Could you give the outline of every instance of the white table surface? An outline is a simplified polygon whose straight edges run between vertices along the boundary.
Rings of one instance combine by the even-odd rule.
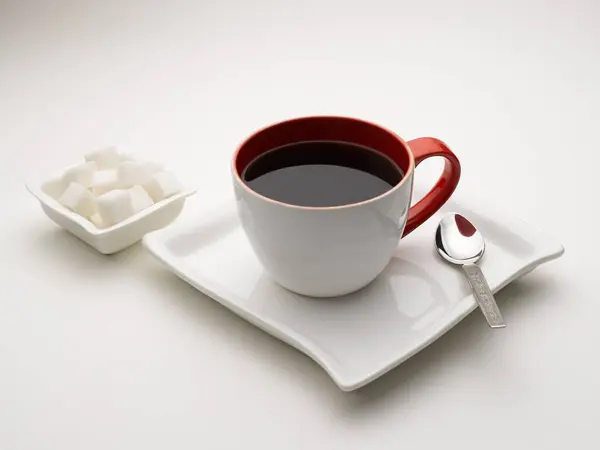
[[[600,122],[600,3],[594,0],[526,1],[240,1],[41,1],[5,0],[0,3],[0,194],[3,216],[0,226],[2,257],[0,305],[0,448],[4,450],[61,449],[388,449],[452,447],[480,449],[532,449],[597,448],[597,402],[600,398],[598,272],[595,266],[599,172],[597,135]],[[509,328],[492,333],[476,312],[437,342],[373,384],[353,393],[342,393],[312,360],[246,323],[167,272],[138,245],[111,257],[101,256],[50,222],[22,184],[32,170],[61,168],[79,160],[84,152],[109,143],[171,164],[182,177],[196,181],[201,190],[185,208],[184,216],[229,194],[228,162],[236,144],[255,128],[292,116],[322,113],[352,115],[382,123],[408,139],[429,134],[444,139],[463,160],[464,173],[457,195],[476,195],[511,211],[559,239],[567,254],[501,291],[498,297]],[[431,182],[439,166],[428,164],[416,173],[423,183]]]

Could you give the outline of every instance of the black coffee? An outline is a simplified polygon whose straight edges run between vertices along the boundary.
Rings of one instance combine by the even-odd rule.
[[[384,193],[400,182],[404,174],[391,159],[369,148],[349,143],[333,141],[307,141],[285,145],[271,150],[255,158],[242,173],[242,178],[251,189],[269,198],[289,204],[313,207],[321,207],[336,206],[355,203],[371,199]]]

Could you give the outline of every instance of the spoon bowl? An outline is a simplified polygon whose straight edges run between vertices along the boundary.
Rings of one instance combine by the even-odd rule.
[[[453,213],[443,217],[436,231],[436,246],[439,253],[445,260],[454,264],[473,264],[480,260],[485,251],[485,241],[481,233],[465,218],[459,214]]]

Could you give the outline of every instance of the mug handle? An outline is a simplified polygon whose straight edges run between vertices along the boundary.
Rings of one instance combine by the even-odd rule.
[[[446,159],[443,171],[433,188],[417,203],[410,208],[408,215],[407,222],[404,229],[403,237],[407,235],[413,231],[429,218],[446,203],[454,191],[459,181],[461,173],[461,166],[459,160],[449,148],[441,141],[437,139],[429,137],[422,137],[407,142],[407,143],[414,156],[415,162],[415,167],[427,158],[439,156]]]

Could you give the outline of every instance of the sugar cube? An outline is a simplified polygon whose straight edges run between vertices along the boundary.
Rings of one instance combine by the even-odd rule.
[[[94,172],[91,186],[91,190],[94,195],[98,196],[103,194],[107,192],[120,187],[117,172],[116,170],[99,170]]]
[[[97,209],[96,200],[86,187],[76,182],[71,182],[63,193],[58,199],[58,202],[64,206],[86,218],[91,216],[96,213]]]
[[[153,204],[152,200],[140,185],[129,189],[118,189],[112,190],[102,195],[97,198],[98,209],[103,222],[107,227],[119,223]]]
[[[100,149],[89,152],[84,155],[86,161],[92,161],[96,162],[98,169],[104,170],[105,169],[116,169],[121,161],[121,158],[115,147],[107,147]]]
[[[84,186],[85,187],[90,187],[92,183],[94,173],[97,168],[96,162],[91,161],[89,162],[83,163],[70,168],[65,171],[62,176],[61,179],[65,186],[68,186],[72,182],[74,182]]]
[[[119,183],[121,187],[131,187],[135,185],[142,185],[148,182],[154,173],[159,170],[154,163],[139,161],[123,161],[119,166],[117,170],[117,175]]]
[[[182,185],[172,172],[162,171],[152,175],[149,181],[143,185],[144,188],[156,203],[162,200],[178,193],[182,190]]]
[[[129,189],[133,212],[135,213],[139,212],[153,205],[154,202],[147,192],[143,188],[142,186],[136,185]]]
[[[89,217],[89,220],[98,228],[103,228],[105,227],[104,222],[102,219],[102,218],[99,213],[96,213]]]
[[[127,190],[119,189],[115,189],[99,196],[97,199],[98,210],[102,220],[106,226],[111,226],[125,219],[133,214],[132,208],[131,207],[130,196]]]

